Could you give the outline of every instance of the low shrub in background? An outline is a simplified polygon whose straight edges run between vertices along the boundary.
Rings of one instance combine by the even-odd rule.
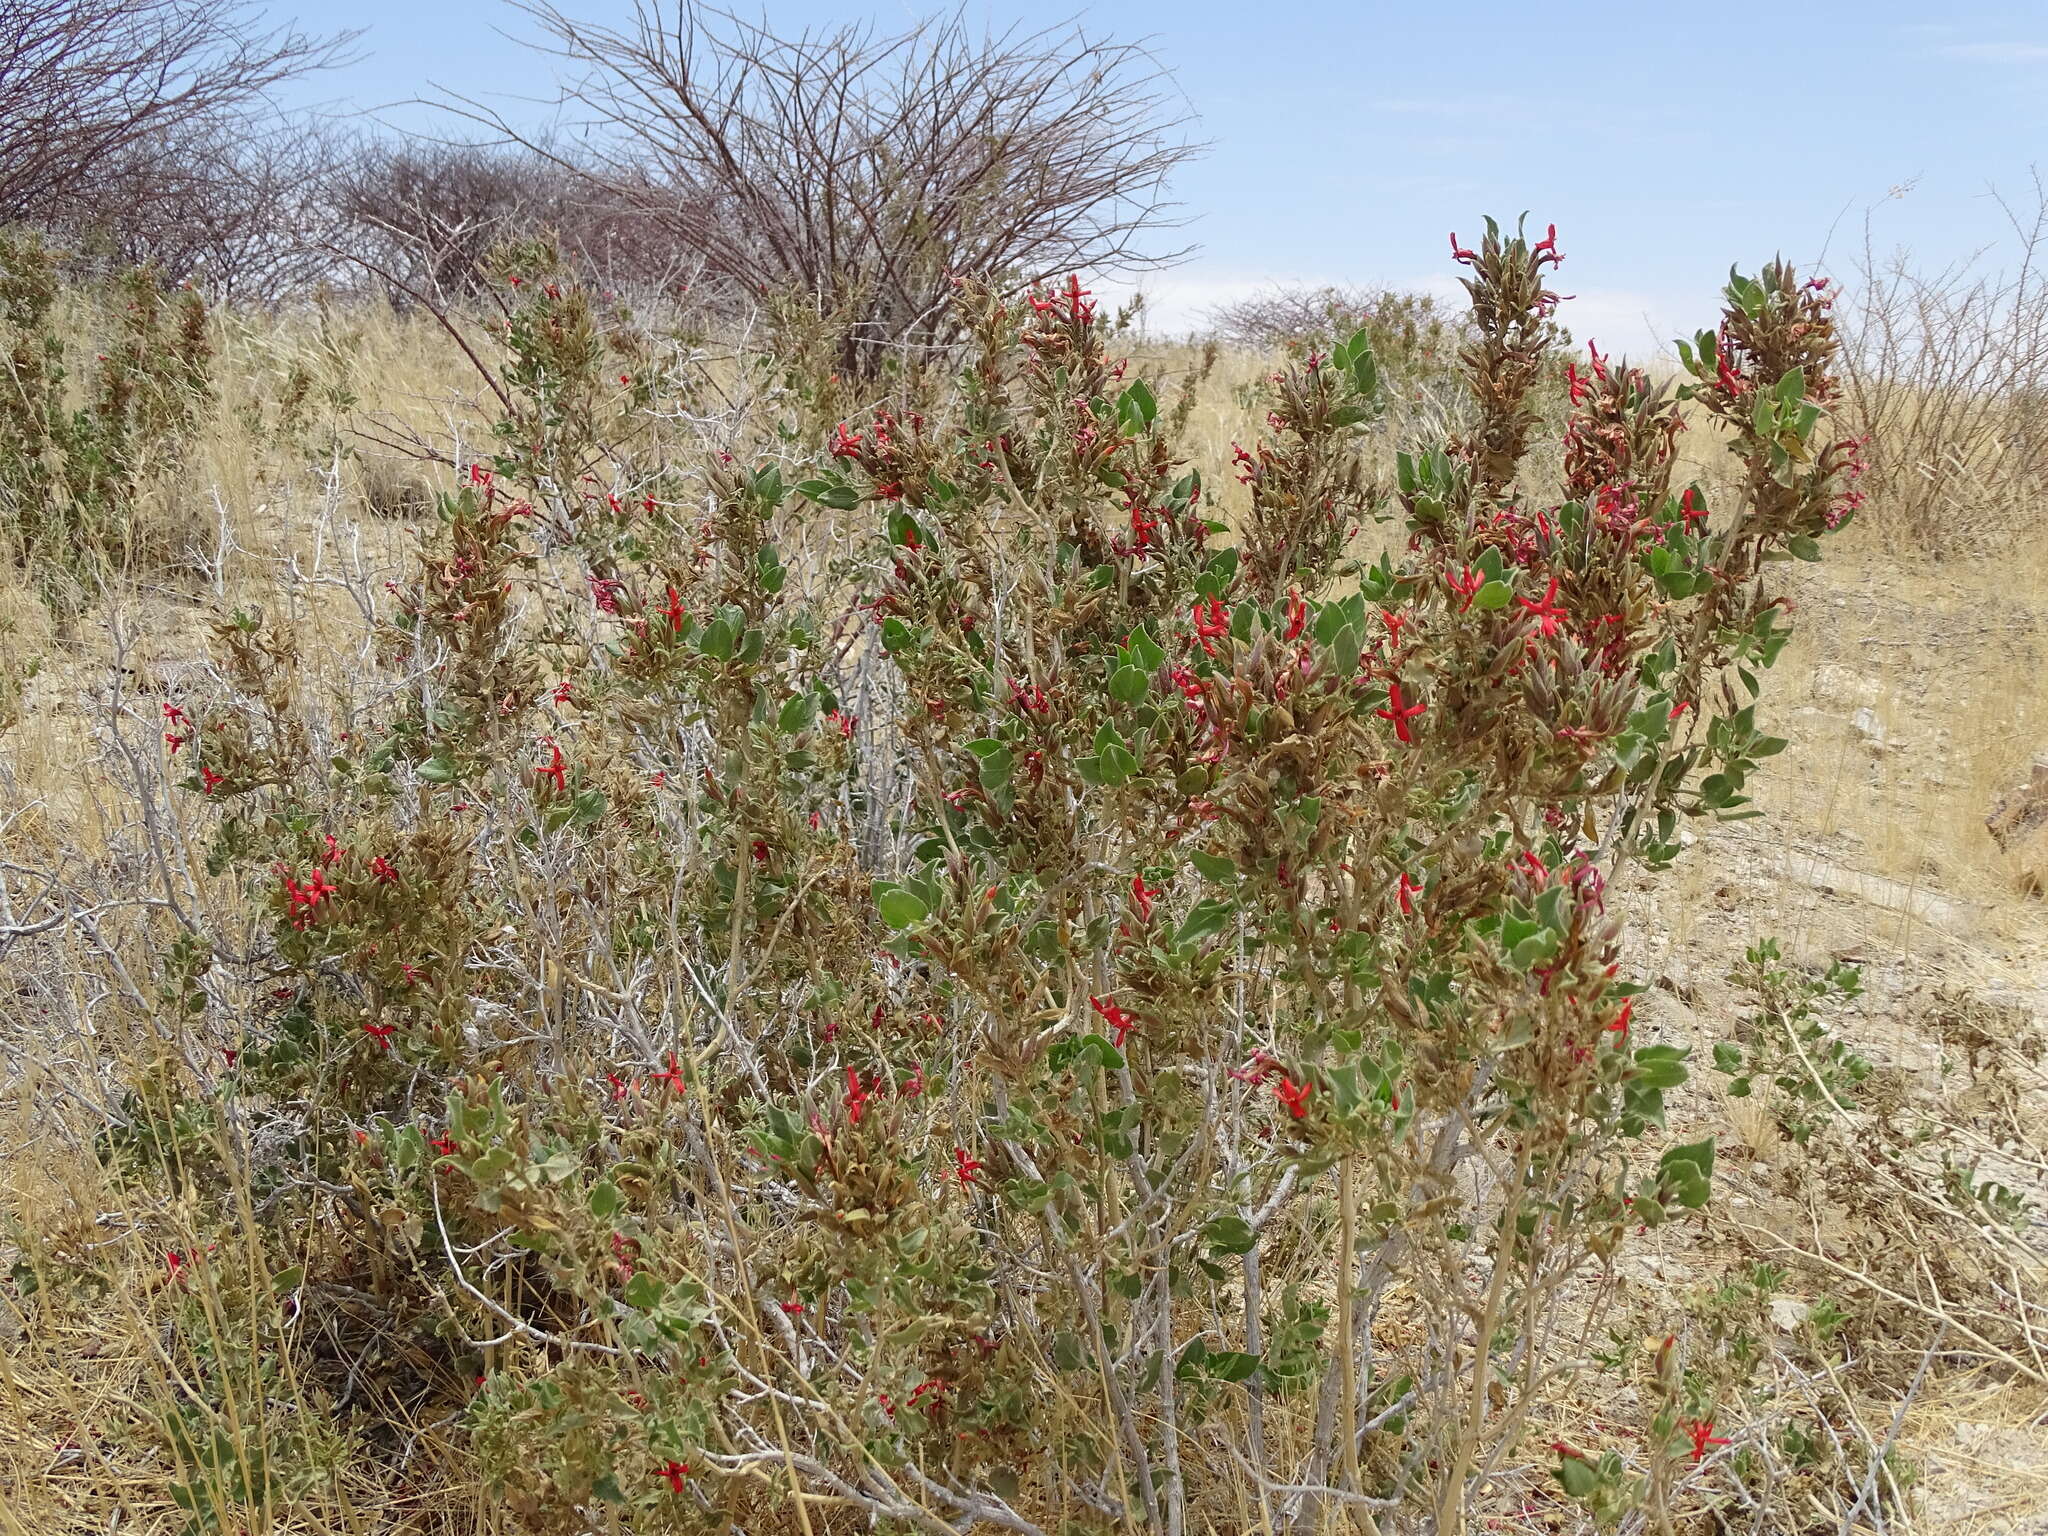
[[[175,288],[146,266],[118,271],[92,290],[63,289],[55,256],[33,232],[0,232],[0,349],[4,349],[6,376],[0,399],[0,537],[14,561],[34,574],[47,602],[60,613],[73,613],[111,572],[135,561],[150,565],[165,557],[164,537],[143,509],[146,492],[174,475],[212,394],[213,347],[205,304],[189,285]],[[66,299],[86,306],[82,327],[62,307]]]

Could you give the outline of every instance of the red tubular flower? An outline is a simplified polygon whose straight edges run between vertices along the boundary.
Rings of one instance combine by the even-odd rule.
[[[1710,1419],[1692,1421],[1686,1426],[1692,1445],[1692,1461],[1696,1463],[1702,1460],[1710,1447],[1728,1445],[1730,1440],[1713,1435],[1714,1422]]]
[[[537,771],[540,779],[553,780],[557,794],[566,794],[566,762],[558,746],[551,738],[545,737],[540,739],[548,747],[551,755],[549,763]]]
[[[1412,915],[1414,910],[1413,897],[1422,892],[1423,886],[1408,873],[1404,871],[1400,874],[1397,886],[1397,898],[1402,915]]]
[[[1621,1036],[1624,1043],[1627,1039],[1631,1025],[1634,998],[1630,997],[1624,1001],[1623,1007],[1613,1020],[1606,1027],[1606,1032],[1615,1033]]]
[[[1149,922],[1152,913],[1154,900],[1161,894],[1159,888],[1150,888],[1146,886],[1143,875],[1140,873],[1133,876],[1131,884],[1132,898],[1138,909],[1141,921]]]
[[[1443,576],[1449,589],[1463,598],[1459,611],[1464,612],[1469,609],[1475,596],[1484,584],[1486,579],[1484,573],[1466,564],[1455,574],[1447,570]]]
[[[1460,246],[1454,231],[1449,234],[1449,240],[1452,254],[1455,261],[1461,264],[1470,264],[1477,260],[1475,251]]]
[[[1554,223],[1548,225],[1545,238],[1534,245],[1532,249],[1532,256],[1539,257],[1547,256],[1553,264],[1561,262],[1562,258],[1561,254],[1557,249],[1557,229]]]
[[[1283,1076],[1274,1086],[1277,1099],[1288,1111],[1292,1118],[1298,1120],[1307,1118],[1306,1101],[1314,1089],[1311,1082],[1295,1083],[1291,1078]]]
[[[1696,489],[1689,488],[1681,495],[1681,519],[1688,534],[1696,521],[1703,520],[1709,515],[1703,501]]]
[[[1557,632],[1560,622],[1568,616],[1563,610],[1556,607],[1554,602],[1558,588],[1558,580],[1554,576],[1549,579],[1545,594],[1539,602],[1519,597],[1515,601],[1533,617],[1537,619],[1540,631],[1546,637],[1554,636]]]
[[[303,885],[288,873],[282,875],[285,893],[288,900],[288,911],[293,927],[302,929],[307,926],[314,912],[326,898],[335,894],[337,888],[327,882],[323,871],[316,867]]]
[[[1249,1063],[1244,1067],[1231,1070],[1228,1075],[1235,1080],[1255,1085],[1263,1082],[1276,1073],[1285,1074],[1281,1062],[1263,1051],[1255,1051]]]
[[[396,883],[399,878],[398,872],[386,857],[380,855],[372,858],[370,866],[373,875],[380,883]]]
[[[224,782],[224,777],[202,766],[200,770],[204,794],[212,795],[215,788]]]
[[[648,1081],[653,1082],[666,1082],[671,1091],[680,1091],[685,1085],[685,1076],[680,1070],[677,1054],[672,1050],[667,1057],[667,1070],[649,1075]]]
[[[973,1185],[975,1181],[974,1174],[985,1166],[981,1161],[970,1159],[964,1149],[956,1147],[954,1151],[955,1170],[954,1175],[963,1186]]]
[[[1114,1032],[1113,1043],[1118,1049],[1122,1049],[1129,1033],[1137,1023],[1134,1017],[1115,1003],[1092,995],[1089,999],[1091,1007]]]
[[[1298,638],[1305,626],[1308,611],[1306,602],[1300,596],[1297,589],[1290,588],[1288,603],[1288,626],[1284,636],[1285,640],[1291,642]]]
[[[848,1110],[851,1124],[857,1126],[863,1117],[866,1105],[872,1095],[863,1089],[857,1069],[849,1065],[845,1070],[848,1091],[844,1102]]]
[[[1229,634],[1231,617],[1220,599],[1210,598],[1205,602],[1197,600],[1192,612],[1197,637],[1205,653],[1213,657],[1216,653],[1213,641]]]
[[[683,1490],[684,1479],[689,1475],[689,1466],[671,1459],[654,1471],[653,1476],[660,1480],[667,1480],[671,1493],[680,1494]]]
[[[1408,720],[1426,711],[1427,705],[1419,700],[1412,703],[1404,703],[1400,681],[1396,680],[1389,683],[1389,699],[1388,706],[1375,711],[1376,715],[1391,722],[1400,741],[1405,744],[1413,744],[1414,738],[1408,726]]]
[[[374,1039],[382,1051],[389,1052],[391,1048],[391,1037],[395,1032],[395,1025],[381,1025],[364,1022],[361,1027],[364,1034]]]

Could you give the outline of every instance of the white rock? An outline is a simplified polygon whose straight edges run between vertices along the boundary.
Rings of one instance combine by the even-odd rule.
[[[1851,727],[1866,748],[1875,753],[1881,753],[1893,749],[1896,745],[1874,711],[1868,707],[1857,708],[1850,720]]]
[[[1790,1298],[1781,1297],[1773,1299],[1769,1306],[1773,1324],[1781,1330],[1792,1331],[1805,1321],[1810,1311],[1809,1305]]]

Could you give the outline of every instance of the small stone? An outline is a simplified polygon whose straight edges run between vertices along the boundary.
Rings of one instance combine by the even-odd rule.
[[[1874,755],[1880,755],[1895,750],[1901,745],[1887,730],[1875,711],[1868,707],[1856,709],[1850,720],[1851,728],[1865,748]]]
[[[1839,707],[1849,705],[1874,706],[1883,696],[1883,687],[1868,675],[1843,666],[1825,664],[1816,668],[1812,676],[1811,689],[1815,697],[1832,702]]]
[[[1789,1298],[1781,1297],[1773,1299],[1769,1306],[1773,1324],[1781,1330],[1792,1331],[1807,1319],[1810,1309],[1808,1304]]]
[[[2026,893],[2039,896],[2048,890],[2048,754],[2033,760],[2029,781],[2001,797],[1986,820],[1986,829],[2010,862],[2016,882]]]

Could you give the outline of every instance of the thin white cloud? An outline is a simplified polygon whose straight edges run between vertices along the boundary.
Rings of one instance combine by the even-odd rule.
[[[1945,57],[1995,63],[2035,63],[2048,61],[2048,44],[2024,42],[1976,42],[1944,45],[1936,51]]]

